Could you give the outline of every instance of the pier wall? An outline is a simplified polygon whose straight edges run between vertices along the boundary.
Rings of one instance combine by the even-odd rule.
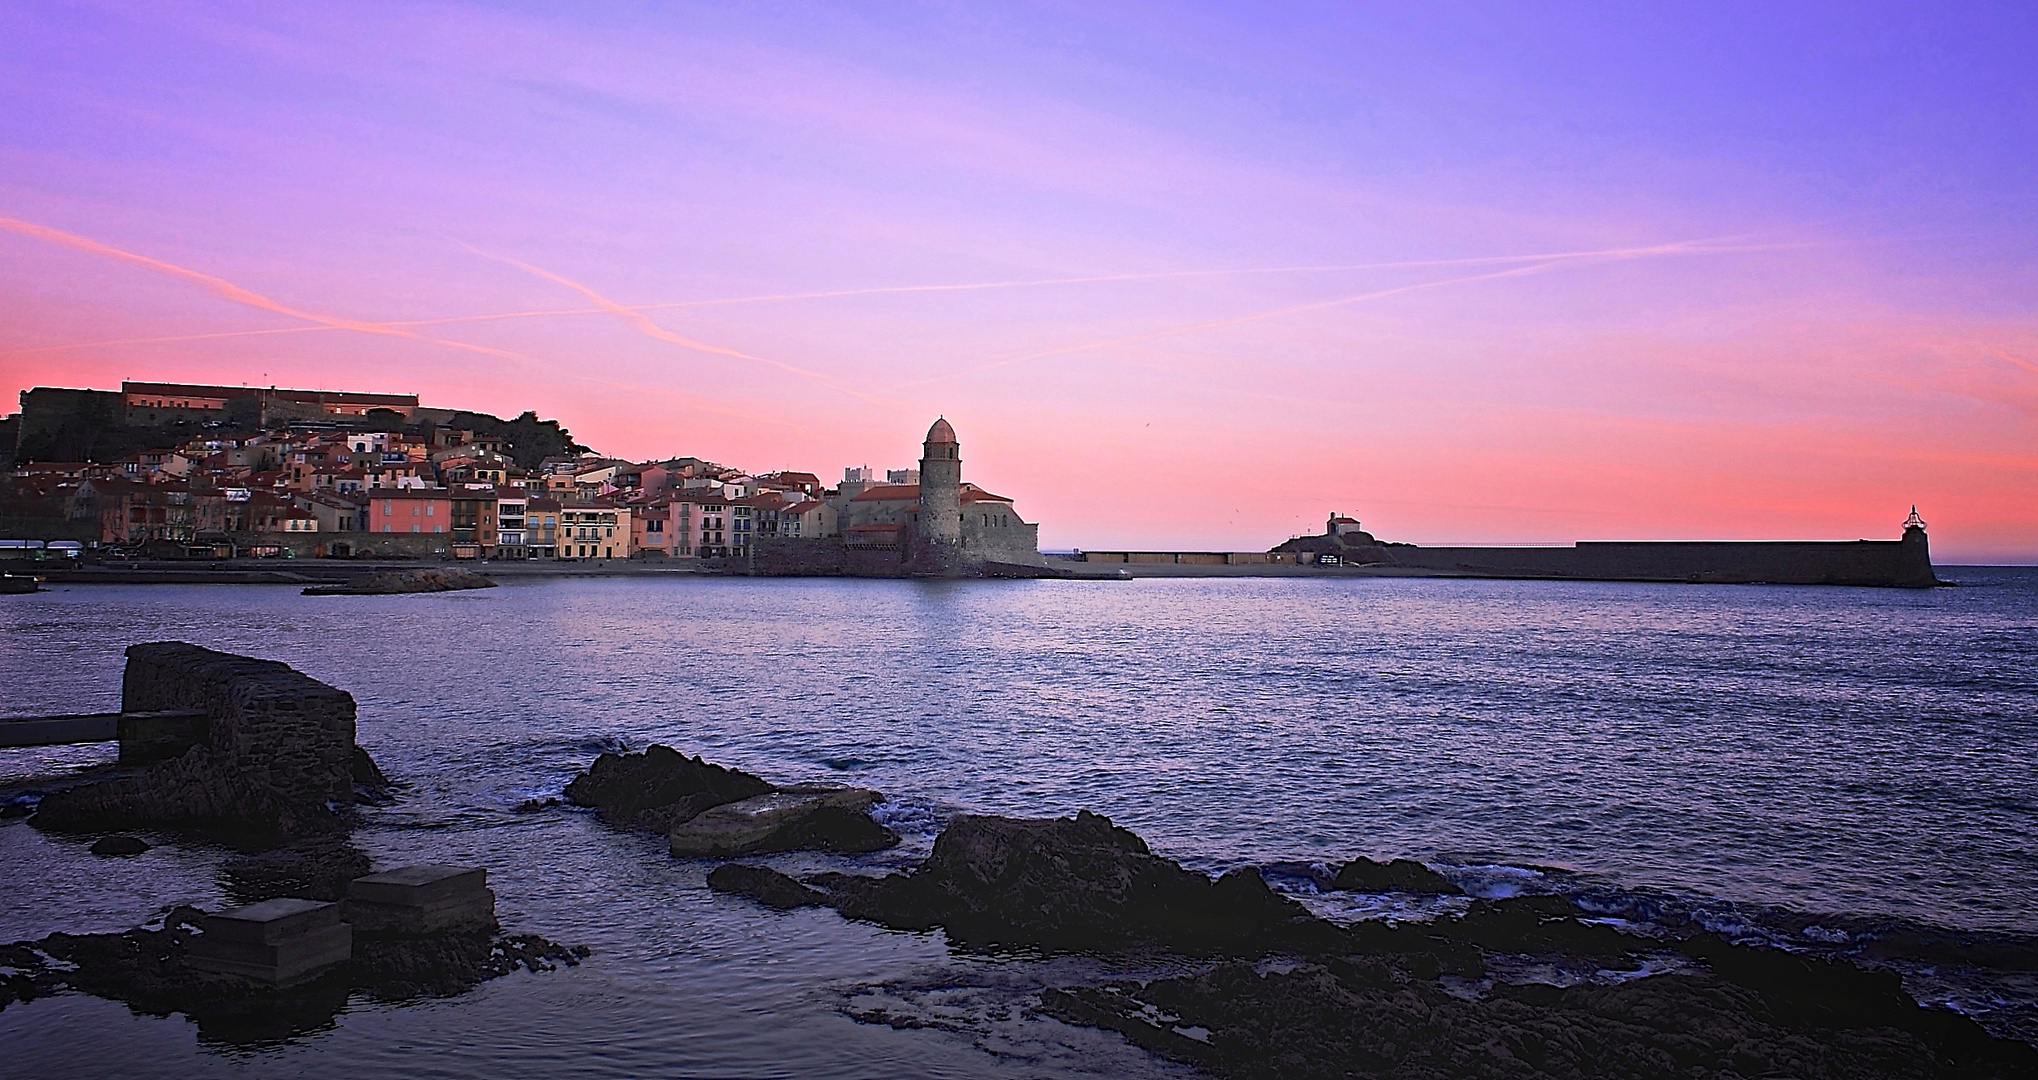
[[[59,831],[146,827],[241,829],[288,837],[334,831],[345,826],[333,807],[353,802],[356,769],[375,770],[355,744],[355,703],[350,695],[278,662],[222,653],[179,641],[131,645],[123,685],[123,713],[194,710],[205,714],[194,743],[177,756],[101,781],[51,793],[41,800],[33,824]]]
[[[1344,554],[1347,562],[1472,576],[1707,583],[1819,584],[1923,587],[1937,584],[1923,536],[1899,541],[1703,542],[1584,542],[1571,547],[1519,548],[1381,546],[1352,549]]]

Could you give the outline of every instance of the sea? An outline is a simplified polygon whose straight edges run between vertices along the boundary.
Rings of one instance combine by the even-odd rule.
[[[354,841],[383,867],[422,862],[486,865],[504,927],[593,950],[579,967],[510,974],[453,998],[349,1001],[333,1015],[283,1031],[215,1030],[72,992],[0,1009],[0,1074],[28,1077],[770,1077],[1187,1076],[1112,1035],[1040,1018],[1030,1005],[1042,987],[1167,972],[1165,958],[964,954],[935,933],[889,932],[816,909],[781,913],[706,889],[707,864],[669,858],[661,838],[610,829],[582,809],[543,805],[598,754],[661,743],[780,782],[831,780],[876,788],[901,847],[871,856],[782,855],[765,861],[789,871],[889,872],[924,857],[949,814],[1105,814],[1183,864],[1212,874],[1246,865],[1331,918],[1435,919],[1466,903],[1324,892],[1323,875],[1355,856],[1418,858],[1482,897],[1561,892],[1612,923],[1653,931],[1701,927],[1766,946],[1895,966],[1920,1001],[1969,1013],[2000,1033],[2038,1036],[2038,568],[1941,568],[1958,587],[1924,590],[1318,577],[1088,581],[929,581],[651,576],[509,579],[498,589],[434,595],[310,598],[284,586],[75,586],[0,599],[0,715],[117,710],[124,647],[169,639],[283,661],[355,695],[360,741],[404,790],[391,805],[364,808]],[[220,849],[167,835],[132,860],[90,856],[86,839],[42,834],[16,820],[0,823],[0,942],[141,925],[175,903],[224,904]],[[0,788],[108,760],[110,746],[0,751]],[[1593,978],[1529,965],[1513,977],[1557,981]]]

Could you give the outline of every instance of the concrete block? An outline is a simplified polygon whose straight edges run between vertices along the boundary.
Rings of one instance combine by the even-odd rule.
[[[309,979],[334,965],[349,960],[352,954],[352,928],[340,919],[340,905],[294,898],[281,898],[209,916],[201,923],[204,933],[190,942],[186,960],[194,969],[235,976],[270,985],[285,986]]]
[[[348,887],[348,899],[377,904],[419,907],[462,895],[485,891],[486,868],[422,864],[364,876],[353,880]]]
[[[200,925],[208,939],[264,944],[274,944],[340,923],[341,910],[338,904],[298,898],[277,898],[207,916]]]
[[[361,933],[415,936],[469,929],[489,929],[495,927],[494,896],[492,890],[481,889],[417,905],[381,903],[352,899],[345,901],[345,918]]]

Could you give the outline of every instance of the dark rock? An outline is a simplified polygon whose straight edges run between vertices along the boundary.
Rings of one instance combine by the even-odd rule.
[[[1042,992],[1042,1010],[1052,1017],[1120,1032],[1143,1047],[1225,1078],[1391,1077],[1401,1080],[1517,1078],[1640,1080],[1667,1077],[1815,1076],[1835,1080],[1995,1078],[2032,1075],[2038,1056],[2028,1045],[1997,1040],[1963,1043],[1884,1026],[1871,1016],[1843,1028],[1802,1028],[1775,1014],[1753,989],[1708,976],[1662,976],[1607,986],[1498,986],[1476,999],[1461,998],[1368,957],[1261,975],[1251,963],[1227,963],[1197,975],[1151,982]],[[1953,1017],[1977,1036],[1973,1023]]]
[[[300,798],[251,777],[234,754],[199,746],[178,759],[153,766],[141,774],[124,776],[51,793],[43,799],[30,823],[36,828],[61,832],[84,832],[143,826],[223,833],[256,845],[292,837],[338,834],[347,828],[343,818],[323,801]]]
[[[569,947],[532,935],[503,935],[481,930],[419,938],[356,938],[354,958],[310,982],[280,990],[194,968],[185,959],[193,935],[187,924],[195,920],[172,915],[161,930],[137,929],[118,934],[52,935],[39,941],[0,947],[0,966],[16,973],[0,979],[0,1006],[69,988],[121,1002],[146,1015],[185,1014],[198,1024],[201,1039],[235,1043],[265,1042],[326,1028],[357,991],[385,1001],[453,995],[520,968],[535,972],[576,965],[590,954],[586,947]]]
[[[498,583],[489,577],[459,568],[422,568],[402,571],[387,570],[377,571],[339,585],[323,585],[306,587],[301,591],[308,596],[365,595],[383,595],[453,591],[496,587]]]
[[[1270,889],[1255,870],[1237,870],[1214,880],[1151,853],[1139,837],[1086,810],[1073,818],[1047,820],[965,815],[952,820],[936,841],[931,857],[913,873],[874,878],[826,874],[811,880],[828,890],[831,903],[844,915],[902,929],[946,928],[951,940],[969,946],[1023,945],[1062,950],[1115,949],[1144,943],[1193,952],[1281,948],[1317,950],[1343,941],[1343,932]]]
[[[713,807],[673,827],[668,836],[669,852],[676,857],[720,857],[799,850],[820,850],[850,853],[880,850],[898,844],[899,836],[870,818],[869,809],[883,799],[879,793],[866,789],[829,785],[801,785]]]
[[[641,754],[604,753],[587,769],[566,786],[565,797],[576,805],[593,807],[606,823],[664,833],[711,807],[772,792],[773,786],[754,775],[708,763],[698,757],[689,758],[668,747],[654,744]]]
[[[1383,863],[1361,856],[1342,866],[1330,886],[1339,890],[1362,892],[1397,892],[1452,895],[1463,895],[1462,890],[1440,874],[1419,862],[1399,858]]]
[[[318,839],[301,841],[275,850],[227,858],[220,867],[223,889],[236,904],[249,904],[281,897],[299,897],[329,902],[344,899],[349,881],[372,872],[370,857],[342,839]]]
[[[707,884],[713,891],[746,897],[780,911],[809,906],[824,906],[828,901],[826,894],[803,885],[791,877],[765,867],[741,864],[723,864],[708,874]]]
[[[100,856],[131,856],[138,855],[150,850],[151,845],[136,837],[125,835],[114,835],[101,838],[93,843],[90,848],[91,853]]]
[[[26,818],[35,812],[36,799],[16,798],[0,803],[0,820]]]
[[[1433,935],[1494,952],[1560,955],[1606,959],[1665,948],[1663,942],[1624,933],[1610,926],[1583,922],[1569,901],[1560,896],[1539,896],[1475,902],[1465,915],[1456,919],[1440,919],[1429,928]]]
[[[366,750],[356,744],[351,751],[349,770],[351,779],[357,790],[364,788],[376,794],[386,793],[391,786],[391,782]]]

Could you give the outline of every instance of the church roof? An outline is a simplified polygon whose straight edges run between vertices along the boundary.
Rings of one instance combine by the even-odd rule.
[[[903,484],[901,485],[878,485],[867,489],[854,496],[851,501],[903,500],[907,501],[918,500],[920,496],[920,484]]]
[[[936,422],[930,427],[925,442],[929,444],[954,444],[958,442],[954,429],[944,418],[938,418]]]

